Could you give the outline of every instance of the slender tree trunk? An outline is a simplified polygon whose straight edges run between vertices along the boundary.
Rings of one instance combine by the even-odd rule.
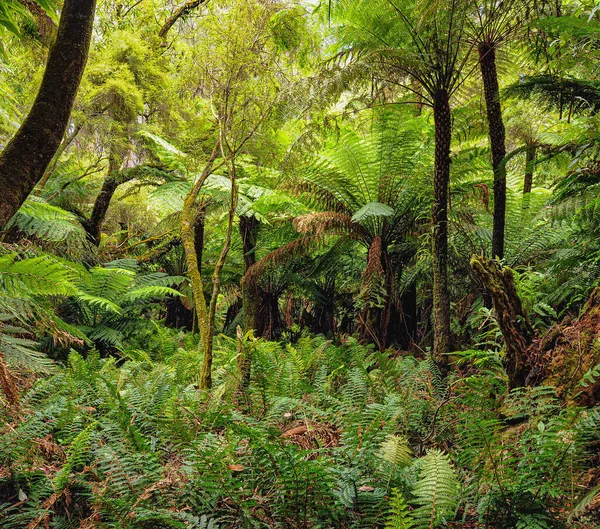
[[[98,247],[100,243],[101,233],[101,229],[113,196],[119,186],[127,180],[127,175],[119,173],[120,163],[117,157],[111,155],[109,160],[108,173],[104,181],[100,191],[95,200],[91,216],[87,222],[84,222],[84,227],[91,241]]]
[[[90,46],[96,0],[65,0],[55,43],[50,51],[46,68],[37,97],[27,117],[17,132],[0,155],[0,188],[2,192],[0,203],[0,230],[4,228],[9,220],[19,208],[41,178],[57,150],[67,127],[72,108],[84,70]]]
[[[195,219],[194,224],[194,245],[198,263],[200,267],[202,266],[203,252],[204,247],[205,225],[206,214],[207,208],[205,203],[201,203],[198,208]]]
[[[209,305],[205,332],[207,336],[203,336],[204,356],[200,376],[199,384],[201,389],[210,389],[212,385],[213,338],[215,331],[216,308],[221,282],[221,272],[226,260],[230,247],[233,225],[238,199],[238,194],[236,178],[236,171],[235,160],[226,157],[222,143],[221,145],[221,151],[228,166],[228,170],[231,183],[231,196],[228,217],[228,222],[225,240],[221,253],[216,263],[212,278],[212,293]]]
[[[181,18],[186,16],[194,9],[198,7],[202,4],[206,2],[206,0],[190,0],[181,5],[174,13],[172,16],[167,19],[161,28],[159,32],[159,37],[163,39],[167,36],[167,34],[174,24]]]
[[[119,170],[119,163],[116,158],[112,158],[109,167],[109,172],[95,201],[91,215],[89,219],[83,222],[83,226],[94,244],[99,245],[101,236],[101,230],[112,199],[118,187],[137,178],[150,175],[158,178],[163,177],[165,173],[158,168],[147,165],[142,165],[130,168]]]
[[[536,155],[536,145],[533,141],[527,144],[526,151],[525,172],[524,176],[523,195],[526,195],[531,192],[532,188],[535,165]]]
[[[489,138],[492,154],[492,163],[494,178],[494,202],[492,248],[492,257],[502,259],[504,255],[505,221],[506,207],[506,171],[504,160],[506,156],[505,137],[505,129],[503,121],[500,101],[498,79],[494,45],[485,42],[479,44],[479,62],[483,83],[487,113]]]
[[[195,222],[197,214],[197,206],[196,201],[200,191],[214,167],[215,160],[219,151],[217,144],[207,162],[201,175],[185,199],[182,213],[181,238],[185,252],[188,275],[190,279],[194,301],[195,310],[202,342],[203,355],[210,357],[212,363],[212,335],[210,334],[209,313],[204,292],[203,280],[195,244],[196,240],[195,233]],[[209,372],[208,379],[205,378],[201,381],[201,389],[207,389],[211,386],[202,386],[211,381]]]
[[[450,335],[450,305],[447,268],[448,264],[448,200],[450,176],[451,114],[449,103],[449,93],[445,90],[439,90],[435,93],[434,102],[435,142],[434,193],[434,202],[432,212],[433,236],[433,320],[434,326],[433,355],[443,375],[447,370]]]

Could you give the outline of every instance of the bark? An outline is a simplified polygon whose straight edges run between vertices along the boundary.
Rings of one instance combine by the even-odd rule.
[[[56,168],[56,167],[61,156],[67,148],[74,140],[81,130],[83,126],[82,124],[76,126],[70,134],[63,139],[56,152],[37,185],[34,193],[36,196],[40,196],[45,186]]]
[[[109,161],[108,174],[94,203],[91,216],[83,225],[91,241],[98,247],[100,243],[101,233],[101,229],[113,196],[119,186],[132,178],[127,177],[130,173],[119,173],[120,163],[115,156],[111,156]]]
[[[509,389],[524,386],[531,367],[526,353],[534,338],[534,333],[517,291],[512,270],[508,267],[502,268],[496,261],[474,256],[471,260],[471,267],[490,295],[492,300],[496,318],[504,339],[505,345],[504,363],[508,378]]]
[[[532,142],[527,144],[526,151],[526,155],[525,170],[524,179],[523,194],[525,195],[531,192],[532,188],[535,165],[536,155],[536,144]]]
[[[84,70],[90,46],[96,0],[65,0],[55,43],[50,51],[46,68],[37,97],[28,115],[19,129],[0,156],[0,187],[3,191],[3,197],[0,203],[0,230],[4,228],[9,220],[19,208],[41,178],[57,150],[67,127],[72,108]]]
[[[258,332],[258,309],[259,305],[258,288],[255,278],[246,274],[242,279],[241,283],[242,293],[242,306],[244,327],[244,331],[255,330],[255,336],[261,336]]]
[[[176,10],[172,16],[168,18],[161,28],[158,34],[160,38],[164,39],[169,31],[176,22],[181,18],[186,16],[194,9],[198,7],[202,4],[206,3],[207,0],[192,0],[186,2]]]
[[[22,5],[26,6],[35,19],[36,22],[38,35],[43,46],[50,47],[53,41],[57,29],[52,19],[36,1],[32,0],[19,0]]]
[[[218,145],[216,145],[200,177],[185,199],[182,213],[181,238],[185,252],[188,275],[191,283],[197,320],[202,342],[202,347],[205,357],[209,356],[212,363],[212,337],[209,324],[209,313],[204,292],[203,280],[195,244],[195,224],[197,213],[196,201],[199,193],[208,177],[213,169],[215,160],[218,154]],[[208,389],[202,386],[210,382],[210,372],[201,382],[201,389]]]
[[[197,260],[200,267],[202,264],[204,243],[205,229],[206,210],[207,210],[206,204],[201,204],[198,209],[194,223],[194,245],[197,257]]]
[[[257,301],[257,314],[255,322],[256,327],[256,336],[265,338],[268,340],[274,340],[280,337],[284,327],[284,323],[279,308],[279,302],[280,292],[265,291],[259,288],[260,294]]]
[[[389,254],[381,236],[375,236],[371,243],[368,254],[367,263],[361,279],[361,297],[366,301],[366,306],[361,315],[361,328],[359,334],[361,340],[376,344],[380,351],[384,351],[389,346],[389,327],[392,311],[392,298],[393,276]]]
[[[416,339],[417,333],[417,294],[416,285],[411,285],[401,296],[397,307],[393,308],[391,320],[394,322],[390,327],[390,335],[389,337],[390,343],[396,343],[400,348],[405,350],[409,349]]]
[[[242,241],[242,245],[245,267],[245,274],[256,262],[256,247],[258,231],[261,223],[253,216],[241,216],[239,220],[239,229]],[[249,279],[244,275],[241,285],[242,287],[242,308],[244,317],[243,322],[245,332],[252,330],[256,331],[258,306],[257,291],[257,285],[254,279]]]
[[[495,49],[493,44],[483,42],[479,44],[479,62],[483,83],[487,114],[489,138],[492,154],[492,163],[494,179],[494,202],[492,248],[492,257],[500,259],[504,258],[504,249],[506,202],[506,171],[504,160],[506,156],[505,137],[505,132],[500,101],[497,69],[496,64]]]
[[[247,272],[251,266],[256,263],[256,249],[258,230],[260,226],[260,222],[256,217],[243,215],[239,220],[239,229],[242,241],[243,253],[245,265],[245,272]]]
[[[448,260],[448,197],[450,177],[451,114],[449,103],[449,93],[445,90],[439,90],[435,93],[434,102],[435,145],[434,190],[434,202],[432,210],[433,238],[433,320],[434,326],[433,355],[442,375],[447,372],[450,332],[450,305],[447,270]]]
[[[207,331],[206,340],[203,336],[204,354],[199,383],[201,389],[211,389],[212,383],[213,338],[215,331],[216,308],[221,284],[220,275],[230,248],[234,220],[238,199],[238,192],[236,178],[236,170],[235,161],[231,158],[226,158],[223,146],[221,142],[221,152],[227,163],[229,176],[231,181],[231,195],[228,216],[228,224],[224,244],[214,270],[212,278],[212,291],[208,309]]]

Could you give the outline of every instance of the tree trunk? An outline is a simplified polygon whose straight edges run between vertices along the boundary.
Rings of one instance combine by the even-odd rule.
[[[207,0],[191,0],[186,2],[177,9],[172,16],[167,19],[161,28],[158,34],[160,38],[164,39],[169,31],[176,22],[181,18],[186,16],[194,9],[198,7]]]
[[[504,363],[508,378],[509,389],[524,386],[530,367],[525,353],[534,339],[534,332],[527,317],[516,289],[512,270],[507,267],[503,268],[495,261],[473,256],[471,260],[471,266],[473,270],[491,296],[496,317],[505,342],[505,352]]]
[[[115,159],[111,159],[109,166],[109,173],[102,186],[101,190],[96,198],[90,218],[82,223],[93,243],[97,246],[100,244],[101,230],[113,196],[118,187],[137,178],[145,176],[153,176],[157,178],[164,178],[165,173],[161,169],[148,165],[144,165],[118,170],[118,163]]]
[[[525,195],[531,192],[532,188],[535,165],[536,155],[536,145],[533,141],[527,144],[526,151],[525,172],[524,177],[523,194]]]
[[[0,202],[0,230],[4,228],[10,219],[22,204],[40,179],[59,146],[68,124],[72,108],[87,60],[91,39],[96,0],[65,0],[61,15],[56,41],[50,51],[46,68],[37,97],[27,117],[17,132],[0,155],[0,187],[2,191],[2,198]]]
[[[449,101],[449,93],[445,90],[439,90],[435,93],[434,102],[435,145],[434,190],[434,202],[432,210],[433,238],[433,320],[434,326],[433,355],[443,375],[447,372],[447,368],[450,334],[450,305],[447,270],[448,260],[448,198],[450,174],[451,116]]]
[[[392,320],[390,342],[394,342],[402,349],[407,350],[415,341],[417,333],[417,293],[416,284],[412,284],[401,296],[397,307],[394,308],[392,315]]]
[[[261,222],[255,217],[242,215],[239,219],[239,231],[241,236],[244,261],[245,265],[245,275],[241,282],[242,290],[243,320],[244,332],[257,329],[257,311],[259,306],[257,297],[258,291],[256,280],[246,276],[248,271],[256,262],[256,247],[258,231]]]
[[[52,19],[40,5],[35,0],[19,0],[21,4],[28,8],[28,9],[35,19],[37,28],[38,35],[43,46],[49,48],[51,45],[57,29]]]
[[[195,219],[194,224],[194,245],[197,257],[198,264],[201,268],[202,265],[203,253],[204,246],[205,226],[206,213],[207,209],[206,204],[201,203],[198,208]]]
[[[84,223],[84,227],[91,241],[98,247],[100,243],[102,225],[106,216],[111,200],[119,185],[126,181],[124,174],[119,173],[120,163],[115,156],[110,156],[108,170],[108,174],[99,193],[96,198],[90,218]]]
[[[505,137],[505,129],[503,121],[500,101],[498,79],[494,45],[483,42],[479,44],[479,62],[483,83],[487,113],[489,137],[492,154],[492,163],[494,179],[494,202],[492,248],[492,257],[502,259],[504,255],[504,245],[506,202],[506,171],[504,160],[506,156]]]
[[[260,221],[254,216],[241,215],[239,219],[239,229],[242,241],[243,254],[245,265],[245,272],[247,272],[251,266],[256,263],[256,248],[258,232],[260,225]]]
[[[258,329],[258,310],[259,306],[258,295],[258,288],[256,280],[253,276],[245,275],[242,279],[241,283],[242,293],[242,305],[244,329],[246,332],[253,329],[256,336],[260,336],[257,331]]]
[[[233,222],[237,208],[238,198],[238,191],[236,179],[236,168],[234,159],[226,157],[221,139],[220,148],[228,168],[229,177],[231,182],[231,193],[226,234],[222,250],[216,263],[212,278],[212,290],[208,310],[205,329],[202,335],[204,354],[199,381],[199,385],[201,389],[210,389],[212,385],[213,338],[215,331],[215,323],[217,303],[220,290],[221,280],[221,272],[225,263],[230,247],[233,228]],[[199,274],[201,278],[201,272]]]

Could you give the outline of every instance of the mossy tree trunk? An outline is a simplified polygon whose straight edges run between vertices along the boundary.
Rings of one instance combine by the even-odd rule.
[[[36,99],[28,115],[19,129],[0,155],[0,187],[2,191],[2,198],[0,202],[0,229],[3,229],[31,192],[41,178],[56,152],[67,128],[72,108],[80,83],[87,60],[90,45],[96,0],[65,0],[55,42],[50,51],[46,68]]]
[[[212,337],[208,320],[208,309],[204,289],[201,267],[196,249],[196,237],[195,228],[198,209],[196,201],[201,189],[213,169],[218,152],[218,145],[215,145],[202,173],[185,199],[182,214],[181,238],[185,253],[188,272],[191,284],[198,326],[201,338],[205,364],[207,357],[212,361]],[[209,374],[203,373],[201,384],[201,389],[208,389],[212,381]]]
[[[433,246],[432,250],[433,264],[433,320],[434,326],[433,355],[443,375],[447,370],[450,335],[450,304],[447,269],[448,263],[448,199],[450,175],[451,117],[448,91],[442,89],[435,93],[433,110],[435,127],[434,198],[432,213],[433,235]]]
[[[185,252],[187,266],[191,284],[198,323],[202,343],[203,359],[199,383],[200,389],[210,389],[212,384],[213,337],[215,330],[216,307],[220,289],[220,275],[230,247],[233,223],[237,206],[237,197],[236,167],[234,160],[234,152],[226,153],[221,141],[215,145],[203,171],[184,201],[184,205],[182,214],[181,237]],[[229,209],[227,230],[224,244],[216,264],[212,279],[212,290],[210,300],[208,304],[204,291],[204,285],[201,268],[196,247],[196,221],[198,217],[198,208],[197,199],[208,177],[216,169],[215,162],[220,149],[223,155],[223,160],[218,166],[227,165],[231,184],[231,197]]]
[[[474,255],[471,260],[471,267],[491,297],[496,317],[505,342],[505,352],[504,363],[508,378],[509,389],[524,386],[530,369],[526,353],[534,337],[534,333],[517,291],[512,270],[507,267],[502,268],[497,261],[485,259]]]
[[[492,257],[502,259],[504,255],[505,223],[506,207],[506,170],[504,160],[506,156],[505,137],[505,128],[502,116],[496,60],[495,49],[494,45],[483,41],[478,47],[479,55],[479,62],[483,84],[487,113],[489,138],[492,155],[492,164],[494,179],[494,201],[492,247]]]

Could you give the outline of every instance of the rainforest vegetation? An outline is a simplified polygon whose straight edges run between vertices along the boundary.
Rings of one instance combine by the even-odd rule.
[[[318,529],[589,529],[600,528],[600,4],[585,0],[0,0],[0,527],[8,529]]]

